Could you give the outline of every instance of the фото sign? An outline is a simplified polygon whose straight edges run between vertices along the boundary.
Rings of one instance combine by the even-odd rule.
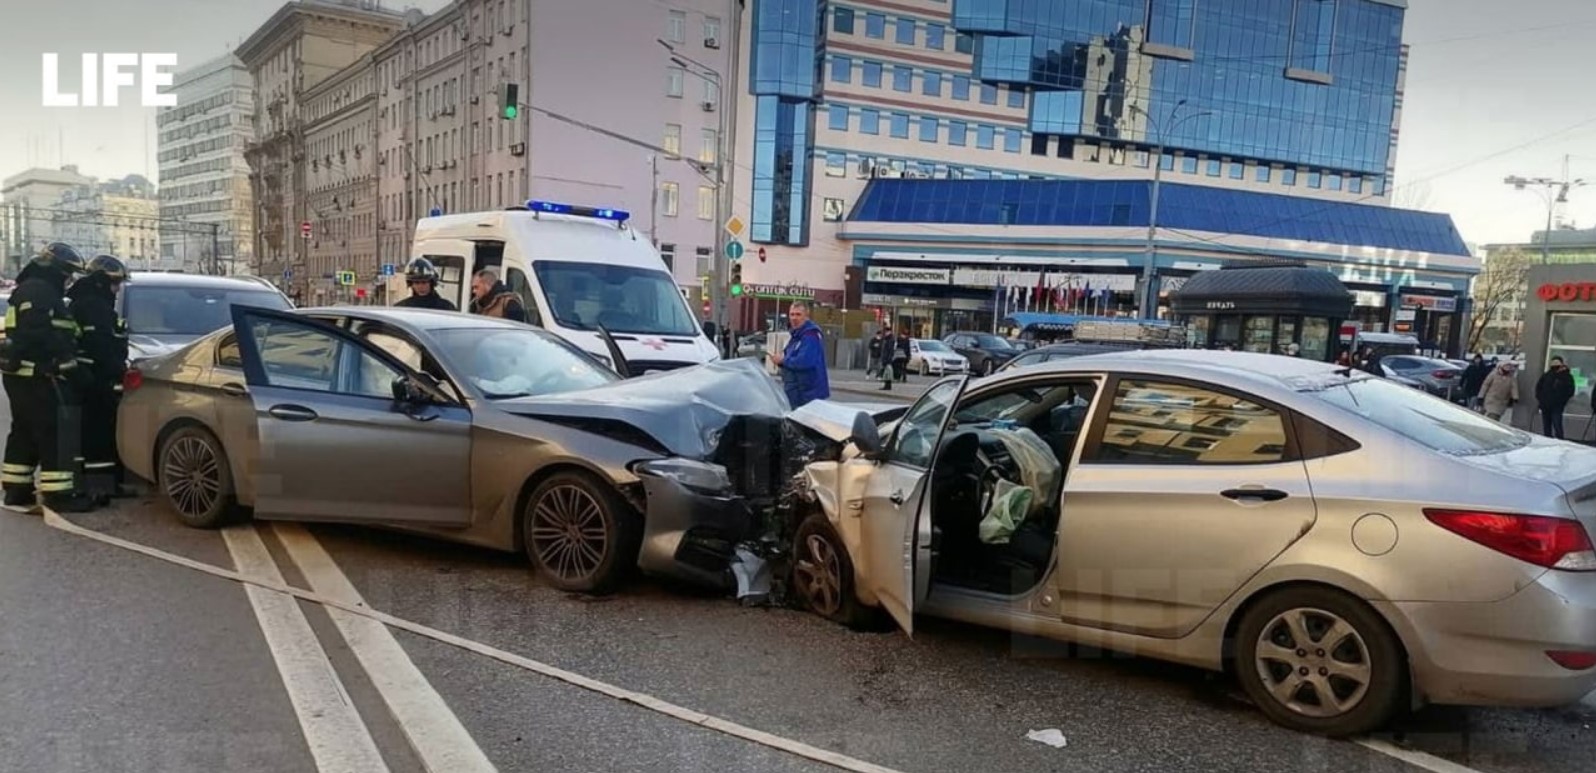
[[[1420,308],[1430,312],[1449,313],[1457,312],[1457,302],[1456,298],[1419,295],[1403,295],[1401,299],[1401,306]]]
[[[867,281],[906,284],[923,284],[946,285],[950,283],[952,275],[951,269],[943,268],[896,267],[882,266],[870,266],[867,273]]]
[[[175,53],[110,53],[104,54],[86,53],[81,55],[81,87],[79,93],[62,93],[60,81],[60,56],[55,53],[43,53],[42,58],[42,105],[46,107],[119,107],[122,87],[140,85],[140,104],[144,107],[168,107],[177,105],[176,94],[159,92],[160,87],[171,87],[178,58]]]
[[[1556,302],[1591,301],[1596,300],[1596,283],[1586,282],[1578,283],[1550,283],[1542,284],[1537,290],[1537,295],[1543,302]]]

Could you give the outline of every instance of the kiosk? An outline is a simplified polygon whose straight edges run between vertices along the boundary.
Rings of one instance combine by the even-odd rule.
[[[1227,349],[1264,353],[1287,354],[1295,343],[1300,357],[1331,362],[1339,352],[1340,323],[1352,317],[1355,295],[1328,270],[1297,265],[1259,266],[1252,264],[1226,267],[1197,274],[1186,281],[1171,301],[1174,315],[1186,328],[1191,345],[1196,348]]]

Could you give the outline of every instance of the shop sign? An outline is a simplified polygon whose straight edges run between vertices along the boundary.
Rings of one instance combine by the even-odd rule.
[[[1387,294],[1374,291],[1354,291],[1354,303],[1356,307],[1375,308],[1384,308],[1386,304]]]
[[[1211,301],[1206,304],[1206,308],[1209,310],[1232,310],[1236,308],[1236,303],[1231,301]]]
[[[1581,283],[1547,283],[1540,286],[1537,290],[1537,295],[1543,302],[1565,302],[1584,301],[1588,302],[1596,299],[1596,283],[1583,282]]]
[[[946,268],[930,268],[879,266],[869,266],[867,273],[867,281],[909,284],[945,285],[950,283],[953,270]]]
[[[925,307],[932,308],[945,306],[944,302],[940,299],[917,297],[874,294],[863,294],[862,301],[864,305],[900,308],[905,307]]]
[[[1416,311],[1413,309],[1403,308],[1395,312],[1394,320],[1397,322],[1412,322],[1416,317]]]
[[[1431,312],[1446,313],[1452,313],[1457,311],[1457,302],[1456,298],[1421,295],[1402,295],[1401,300],[1402,307],[1417,307]]]
[[[806,284],[800,283],[789,283],[787,284],[745,284],[745,293],[759,297],[771,298],[814,299],[814,290]]]

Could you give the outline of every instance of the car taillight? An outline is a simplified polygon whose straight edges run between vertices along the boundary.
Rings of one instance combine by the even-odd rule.
[[[1547,568],[1570,571],[1596,571],[1596,550],[1584,526],[1576,520],[1543,516],[1519,515],[1485,512],[1426,509],[1425,514],[1430,521],[1460,536],[1512,557]]]
[[[130,392],[142,387],[143,379],[142,372],[138,369],[130,366],[125,372],[123,378],[123,392]]]
[[[1449,379],[1455,376],[1455,371],[1445,370],[1435,370],[1432,375],[1438,379]]]
[[[1561,667],[1574,671],[1588,670],[1596,666],[1596,652],[1550,650],[1545,652],[1547,656]]]

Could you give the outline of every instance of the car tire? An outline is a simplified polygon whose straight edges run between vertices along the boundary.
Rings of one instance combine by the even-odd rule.
[[[982,364],[983,375],[990,376],[995,372],[995,363],[990,359],[986,359]]]
[[[233,523],[238,514],[230,468],[224,447],[214,434],[201,427],[192,425],[180,428],[165,438],[157,454],[156,486],[167,505],[183,524],[192,528],[215,529]]]
[[[876,631],[883,629],[884,610],[861,604],[855,592],[855,574],[845,543],[825,515],[817,512],[810,515],[799,525],[792,542],[791,587],[801,606],[817,615],[855,630]]]
[[[1298,587],[1272,592],[1251,605],[1237,627],[1232,666],[1246,694],[1272,721],[1294,730],[1337,738],[1360,734],[1382,727],[1396,715],[1407,691],[1408,664],[1400,643],[1386,622],[1367,604],[1340,591],[1321,587]],[[1320,698],[1321,683],[1329,689],[1333,697],[1328,703]],[[1296,641],[1299,630],[1307,643]],[[1326,705],[1346,701],[1346,706]]]
[[[922,360],[919,367],[919,374],[923,376],[930,376],[930,369],[928,363],[924,360]]]
[[[610,486],[583,472],[558,472],[540,483],[527,500],[521,521],[522,536],[525,552],[536,569],[552,586],[561,591],[601,595],[614,591],[635,566],[642,535],[641,517]]]

